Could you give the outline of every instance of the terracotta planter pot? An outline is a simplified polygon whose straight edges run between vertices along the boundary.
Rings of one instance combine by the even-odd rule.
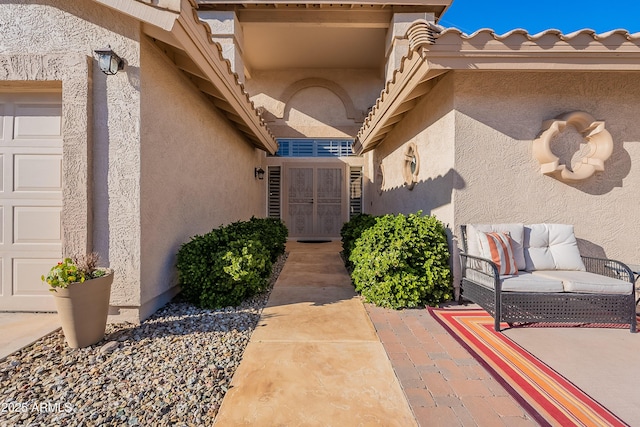
[[[113,272],[102,277],[88,280],[83,283],[73,283],[65,289],[57,289],[53,294],[66,341],[71,348],[80,348],[89,346],[101,340],[104,336],[109,306],[110,291],[113,280]]]

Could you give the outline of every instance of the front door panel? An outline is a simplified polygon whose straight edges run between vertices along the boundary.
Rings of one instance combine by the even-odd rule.
[[[313,235],[314,229],[313,222],[314,208],[314,168],[292,168],[288,168],[288,222],[287,224],[292,235],[299,236],[308,236]]]
[[[343,165],[310,164],[308,165],[291,165],[286,168],[286,176],[287,200],[285,204],[287,211],[285,218],[291,237],[302,238],[335,238],[339,237],[340,230],[345,220],[345,208],[344,169]]]
[[[317,191],[317,202],[314,207],[316,208],[316,231],[319,236],[326,237],[338,236],[343,223],[342,219],[343,185],[342,168],[330,168],[320,167],[316,169],[317,183],[316,187]]]

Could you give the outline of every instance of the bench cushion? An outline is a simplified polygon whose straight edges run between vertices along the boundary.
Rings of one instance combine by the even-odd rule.
[[[524,234],[524,224],[520,223],[509,223],[507,224],[471,224],[467,225],[467,253],[471,255],[483,257],[479,242],[477,231],[488,232],[502,232],[507,233],[511,236],[513,254],[518,270],[525,270],[526,264],[523,250]]]
[[[534,224],[524,226],[524,255],[527,271],[544,270],[565,270],[584,271],[586,270],[581,258],[574,233],[574,229],[573,225],[560,224]]]
[[[608,294],[627,295],[632,293],[633,286],[630,282],[604,276],[584,271],[535,271],[531,273],[535,276],[548,279],[561,281],[564,287],[565,292],[600,294]]]
[[[503,292],[563,292],[564,288],[561,280],[547,278],[535,275],[529,272],[522,271],[516,276],[501,276],[501,286]]]

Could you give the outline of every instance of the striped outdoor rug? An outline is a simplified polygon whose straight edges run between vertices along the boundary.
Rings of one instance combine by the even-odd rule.
[[[464,347],[469,351],[480,364],[484,366],[497,381],[502,384],[505,388],[541,426],[626,426],[628,425],[562,376],[514,342],[504,334],[495,332],[493,328],[493,318],[482,309],[440,309],[428,308],[431,315]]]

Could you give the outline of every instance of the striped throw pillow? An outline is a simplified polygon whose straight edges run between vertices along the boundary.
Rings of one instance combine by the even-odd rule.
[[[482,256],[491,260],[496,264],[500,275],[518,275],[518,270],[515,261],[510,234],[502,232],[491,232],[487,233],[478,231],[477,235],[479,240]]]

